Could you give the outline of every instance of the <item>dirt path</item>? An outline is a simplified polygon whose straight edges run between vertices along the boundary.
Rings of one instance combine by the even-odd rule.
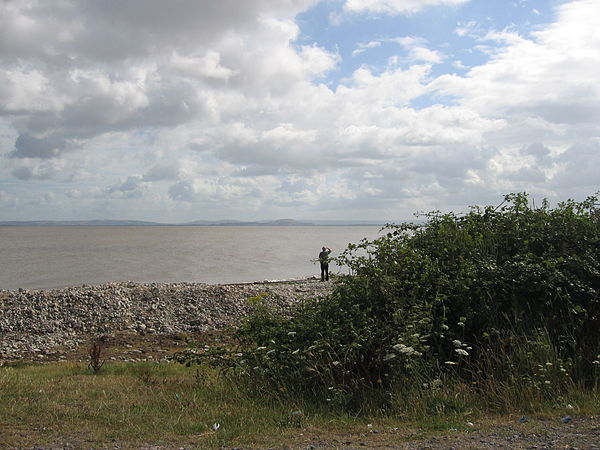
[[[561,417],[539,418],[530,418],[527,423],[520,423],[517,417],[490,418],[474,423],[469,431],[448,431],[424,434],[414,430],[400,428],[378,427],[374,424],[362,433],[346,434],[304,434],[289,448],[316,449],[324,448],[357,449],[445,449],[566,449],[600,449],[600,416],[590,417],[581,417],[573,416],[570,423],[564,424]]]

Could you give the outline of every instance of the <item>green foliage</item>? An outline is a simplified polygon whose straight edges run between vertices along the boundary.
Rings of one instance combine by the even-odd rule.
[[[545,200],[540,207],[531,206],[526,194],[509,194],[498,207],[474,207],[465,215],[428,213],[424,224],[389,225],[381,238],[352,245],[338,258],[338,264],[348,266],[351,273],[337,281],[333,294],[327,300],[302,304],[289,319],[283,317],[257,300],[254,314],[236,331],[236,357],[218,357],[218,363],[257,383],[266,392],[296,392],[340,406],[359,408],[385,406],[395,394],[416,383],[420,385],[448,376],[483,385],[492,378],[499,384],[527,380],[531,389],[548,390],[548,378],[539,383],[539,366],[550,362],[565,370],[551,379],[566,380],[551,385],[554,395],[568,380],[591,385],[597,383],[597,356],[600,351],[599,255],[600,243],[600,224],[595,195],[582,202],[567,201],[552,209]]]

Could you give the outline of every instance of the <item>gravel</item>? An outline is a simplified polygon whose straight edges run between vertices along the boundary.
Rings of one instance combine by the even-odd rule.
[[[162,283],[140,284],[132,282],[109,283],[97,286],[84,286],[45,290],[30,290],[0,291],[0,362],[17,359],[24,354],[42,354],[50,352],[57,347],[74,348],[93,335],[104,336],[122,332],[136,333],[142,335],[154,335],[211,331],[235,324],[249,312],[252,297],[260,296],[284,312],[301,301],[322,297],[331,291],[331,283],[308,279],[296,281],[247,283],[241,284],[213,285],[201,283]]]

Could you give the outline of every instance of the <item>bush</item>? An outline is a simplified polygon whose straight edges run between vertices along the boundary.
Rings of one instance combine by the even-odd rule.
[[[388,403],[392,395],[415,383],[422,384],[448,375],[481,383],[490,377],[505,382],[516,379],[532,379],[541,362],[534,358],[517,358],[517,346],[527,354],[539,346],[549,346],[554,359],[570,369],[564,369],[569,381],[596,383],[600,345],[599,268],[600,224],[595,195],[582,202],[567,201],[552,209],[545,200],[540,207],[530,206],[526,194],[509,194],[498,207],[474,207],[465,215],[428,213],[423,224],[389,225],[381,238],[349,246],[338,259],[338,264],[348,266],[351,273],[338,281],[331,296],[322,301],[303,304],[287,319],[259,303],[255,311],[235,333],[237,357],[219,358],[219,363],[256,382],[267,392],[292,392],[348,407],[380,406]]]

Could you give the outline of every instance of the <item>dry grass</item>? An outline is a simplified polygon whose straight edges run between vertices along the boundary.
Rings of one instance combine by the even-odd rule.
[[[117,446],[125,449],[159,445],[167,448],[192,447],[210,448],[229,447],[263,448],[302,447],[325,444],[343,446],[344,441],[365,442],[378,446],[387,440],[396,444],[451,430],[467,433],[471,431],[467,423],[481,421],[486,409],[485,397],[466,386],[445,386],[436,395],[420,393],[396,402],[394,410],[371,416],[349,417],[326,407],[319,409],[289,399],[277,401],[257,398],[212,368],[189,368],[174,364],[140,363],[107,364],[97,375],[83,363],[59,363],[55,364],[0,368],[0,447],[65,447],[68,443],[75,448]],[[526,412],[540,415],[549,414],[560,418],[563,414],[588,415],[598,411],[600,400],[597,395],[575,389],[570,395],[555,399],[557,404],[537,405]],[[504,410],[503,415],[519,417],[525,412],[522,403],[517,411]],[[376,429],[382,434],[368,434]]]
[[[75,441],[76,447],[101,443],[124,442],[131,446],[154,445],[166,445],[184,442],[191,446],[218,447],[222,445],[239,445],[262,442],[266,438],[270,441],[284,429],[291,425],[292,410],[284,405],[258,403],[232,383],[214,371],[207,369],[198,372],[178,365],[136,364],[106,366],[97,376],[83,365],[70,363],[50,365],[0,369],[0,425],[0,443],[10,446],[51,445],[64,444],[65,439]]]

